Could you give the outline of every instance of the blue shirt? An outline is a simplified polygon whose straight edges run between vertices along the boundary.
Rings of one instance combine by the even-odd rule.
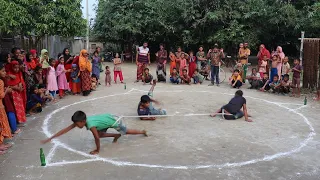
[[[150,109],[148,108],[143,108],[139,107],[141,106],[141,101],[138,105],[138,107],[137,112],[139,116],[145,116],[150,115]]]

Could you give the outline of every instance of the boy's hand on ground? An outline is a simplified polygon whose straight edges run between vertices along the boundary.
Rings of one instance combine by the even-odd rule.
[[[248,119],[244,121],[250,122],[254,122],[250,119]]]
[[[95,151],[91,151],[90,154],[93,155],[98,154],[100,152],[97,150],[93,150]]]

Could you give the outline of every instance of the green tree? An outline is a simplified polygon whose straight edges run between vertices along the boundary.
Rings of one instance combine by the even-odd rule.
[[[81,0],[11,0],[0,0],[0,10],[6,14],[0,18],[0,31],[4,33],[18,34],[29,37],[34,36],[37,38],[36,43],[45,35],[57,35],[65,37],[70,37],[79,35],[83,35],[84,30],[86,27],[86,21],[82,17],[81,4]]]
[[[308,36],[319,36],[319,4],[311,0],[297,0],[293,2],[277,0],[246,0],[242,1],[236,0],[173,0],[169,1],[161,0],[99,0],[96,18],[93,30],[95,37],[105,42],[124,43],[147,40],[152,43],[156,43],[165,42],[173,46],[182,45],[191,47],[201,44],[209,46],[217,42],[228,48],[229,52],[234,52],[240,42],[247,41],[253,46],[263,43],[271,46],[291,44],[295,45],[299,44],[298,38],[302,30],[308,32]]]

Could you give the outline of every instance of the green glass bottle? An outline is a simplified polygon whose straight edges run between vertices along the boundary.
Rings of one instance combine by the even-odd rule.
[[[304,105],[307,105],[307,97],[305,97],[304,101]]]
[[[127,87],[126,86],[126,82],[124,85],[124,86],[125,91]]]
[[[45,157],[43,150],[43,148],[40,148],[40,156],[41,166],[46,166],[46,162]]]

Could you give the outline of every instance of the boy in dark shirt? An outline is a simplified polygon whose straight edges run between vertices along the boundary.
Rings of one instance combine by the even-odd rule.
[[[227,120],[235,120],[243,117],[243,116],[245,117],[245,121],[250,122],[252,122],[253,121],[248,118],[249,116],[247,112],[246,104],[246,100],[243,96],[243,92],[241,90],[237,90],[239,91],[236,91],[235,96],[231,99],[227,105],[225,105],[218,110],[216,110],[218,111],[210,116],[213,117],[214,117],[219,114],[222,113],[222,116]],[[241,108],[243,108],[243,111],[241,111]]]
[[[161,109],[156,109],[152,106],[152,102],[156,104],[159,104],[159,102],[155,100],[150,98],[150,95],[152,98],[153,94],[153,91],[156,84],[156,82],[154,79],[153,84],[148,94],[149,95],[145,95],[141,96],[141,99],[138,105],[138,107],[137,112],[139,116],[147,116],[151,115],[150,117],[140,117],[141,120],[155,120],[156,118],[157,117],[152,117],[152,115],[162,115],[166,115],[166,111]]]
[[[269,85],[269,81],[270,82],[268,73],[264,73],[263,76],[262,82],[261,86],[260,91],[269,91],[271,89]]]
[[[143,73],[142,80],[143,84],[149,83],[152,84],[153,76],[149,73],[149,69],[147,68],[144,69],[144,75]]]
[[[295,59],[294,62],[294,67],[292,68],[293,76],[292,84],[293,88],[292,96],[300,97],[300,78],[302,70],[302,66],[300,64],[300,59]]]

